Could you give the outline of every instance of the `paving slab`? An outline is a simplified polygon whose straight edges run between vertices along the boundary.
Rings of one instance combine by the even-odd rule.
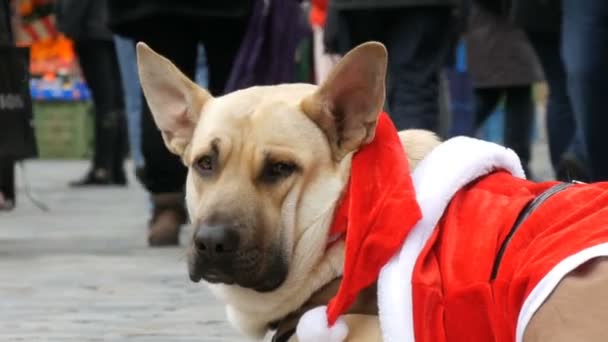
[[[149,248],[146,244],[146,222],[149,208],[146,194],[133,179],[128,187],[71,189],[66,186],[67,182],[82,176],[88,164],[82,161],[27,161],[25,169],[31,190],[35,197],[50,207],[48,212],[43,212],[25,197],[24,173],[19,171],[19,204],[14,212],[0,214],[0,341],[245,341],[226,322],[223,307],[208,291],[204,285],[190,283],[187,273],[184,247],[166,248]],[[188,231],[187,227],[182,233],[182,241],[186,241]]]

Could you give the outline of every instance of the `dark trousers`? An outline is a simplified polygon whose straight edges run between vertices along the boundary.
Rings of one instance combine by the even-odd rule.
[[[608,84],[608,2],[604,0],[562,0],[563,10],[562,41],[562,52],[568,83],[568,90],[574,112],[579,115],[593,180],[598,181],[608,181],[608,160],[606,151],[608,146],[608,115],[606,109],[606,104]]]
[[[400,8],[344,11],[344,22],[349,32],[351,47],[370,40],[375,40],[384,43],[389,53],[388,66],[387,95],[386,106],[390,115],[398,129],[417,128],[438,131],[439,107],[439,72],[445,64],[454,47],[457,36],[455,21],[451,7],[413,7],[409,8]]]
[[[531,86],[517,86],[494,88],[479,88],[475,89],[476,114],[475,119],[476,123],[476,127],[480,127],[483,123],[495,109],[500,99],[504,97],[505,102],[504,144],[515,151],[520,158],[527,175],[529,175],[529,170],[528,166],[530,159],[531,132],[534,116],[534,103],[532,97]]]
[[[93,40],[75,41],[75,48],[84,77],[91,92],[94,108],[94,125],[95,141],[93,157],[93,169],[104,169],[114,175],[122,173],[126,146],[126,122],[125,122],[123,93],[117,57],[113,41]]]
[[[549,94],[547,106],[546,123],[549,146],[550,159],[554,169],[558,170],[561,161],[565,154],[569,154],[584,164],[586,160],[586,153],[580,121],[580,117],[577,119],[573,110],[568,92],[566,73],[560,53],[560,39],[559,32],[529,32],[528,36],[541,62],[549,89]]]
[[[192,79],[195,77],[198,43],[204,44],[208,64],[209,90],[213,96],[222,95],[227,80],[229,76],[233,61],[238,51],[247,23],[247,19],[221,19],[204,23],[164,23],[155,27],[151,27],[134,40],[146,43],[157,52],[170,60],[187,76]],[[162,137],[155,124],[147,103],[144,98],[141,120],[142,124],[142,151],[145,163],[145,175],[142,180],[146,188],[153,194],[183,192],[187,170],[178,157],[172,154],[166,149]],[[180,30],[171,30],[171,26],[180,28]]]
[[[15,162],[12,158],[0,157],[0,192],[5,198],[14,202],[16,197],[15,190],[15,181],[14,170]]]

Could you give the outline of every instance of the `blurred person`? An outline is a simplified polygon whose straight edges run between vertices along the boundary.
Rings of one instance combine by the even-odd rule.
[[[417,128],[439,131],[439,75],[452,53],[459,35],[459,15],[462,0],[330,0],[325,36],[325,42],[331,52],[342,54],[361,43],[372,40],[382,42],[389,51],[386,107],[398,129]]]
[[[208,89],[213,96],[222,95],[246,28],[251,10],[251,0],[235,0],[204,2],[196,2],[185,0],[135,0],[131,1],[109,0],[110,25],[115,33],[139,41],[143,41],[159,53],[167,57],[191,79],[195,78],[199,45],[203,43],[208,67]],[[156,127],[146,102],[142,100],[141,126],[142,130],[142,151],[145,167],[143,182],[146,188],[152,195],[154,211],[149,222],[148,243],[153,246],[172,245],[178,244],[181,225],[187,221],[184,200],[184,187],[187,171],[179,159],[169,152],[164,145],[161,135]]]
[[[560,43],[559,32],[528,31],[528,36],[537,54],[542,66],[549,91],[547,104],[545,121],[547,130],[549,153],[551,163],[557,180],[564,181],[578,180],[586,182],[590,181],[589,168],[587,160],[587,154],[583,137],[582,128],[575,116],[568,92],[566,72],[560,54]]]
[[[114,39],[120,70],[122,86],[124,93],[125,110],[126,114],[130,152],[135,168],[135,173],[138,178],[143,174],[144,164],[144,159],[141,148],[141,124],[142,94],[138,74],[135,47],[135,42],[129,38],[115,35]],[[200,45],[197,55],[197,60],[196,83],[203,87],[207,87],[207,83],[208,77],[204,47]]]
[[[551,91],[555,94],[555,99],[550,104],[554,104],[557,109],[548,109],[558,114],[548,116],[548,127],[555,130],[555,140],[559,142],[554,153],[552,150],[552,159],[559,159],[558,176],[593,181],[608,180],[608,160],[605,156],[605,148],[608,144],[608,137],[604,132],[608,119],[604,112],[605,86],[608,81],[608,17],[608,2],[601,0],[576,1],[570,0],[553,1],[527,0],[511,0],[510,13],[516,23],[528,31],[543,63]]]
[[[15,163],[25,158],[36,157],[37,149],[32,122],[32,108],[29,85],[29,62],[30,58],[28,48],[16,48],[12,27],[12,21],[17,18],[9,0],[0,0],[0,211],[12,210],[16,204],[15,177]]]
[[[534,83],[543,80],[542,70],[536,55],[523,30],[515,27],[506,17],[496,13],[490,8],[484,5],[485,1],[474,1],[471,11],[468,29],[465,35],[465,39],[468,55],[468,65],[474,87],[475,105],[475,124],[478,129],[494,111],[502,99],[504,99],[505,116],[504,131],[504,144],[515,151],[521,159],[526,175],[532,179],[529,168],[531,144],[531,137],[534,120],[535,106],[533,99],[532,87]]]
[[[144,164],[144,160],[141,148],[141,119],[142,97],[137,68],[135,48],[135,44],[132,39],[115,35],[114,40],[120,71],[122,88],[124,92],[124,99],[127,127],[130,153],[135,169],[135,173],[138,177],[143,172]]]
[[[579,119],[590,168],[591,181],[608,181],[608,160],[606,150],[608,143],[608,135],[606,131],[608,124],[608,116],[606,112],[606,92],[608,81],[608,0],[588,0],[582,1],[562,0],[562,17],[561,52],[565,67],[567,82],[567,88],[574,111]]]
[[[15,191],[15,184],[14,169],[15,161],[11,158],[5,157],[7,158],[0,158],[0,211],[5,211],[12,210],[15,205],[16,196]]]
[[[0,211],[13,209],[15,200],[14,158],[8,156],[0,156]],[[0,45],[8,46],[12,44],[12,35],[10,13],[11,13],[8,0],[0,0]],[[2,135],[7,134],[3,131],[8,127],[3,127]]]
[[[329,0],[312,0],[309,16],[309,20],[313,31],[313,57],[314,61],[315,83],[320,84],[326,77],[331,69],[337,61],[338,57],[327,53],[323,42],[324,40],[324,28],[326,20]]]
[[[126,185],[126,178],[124,167],[126,140],[126,127],[124,115],[123,94],[117,57],[112,33],[107,26],[107,6],[105,0],[57,0],[57,18],[58,28],[67,36],[73,40],[76,54],[84,77],[91,92],[95,115],[94,124],[94,130],[95,140],[91,168],[82,179],[69,183],[75,187],[94,185]]]
[[[513,22],[524,29],[541,63],[549,90],[546,112],[546,122],[550,159],[557,179],[563,181],[577,180],[584,181],[590,181],[589,167],[580,119],[575,117],[567,87],[567,78],[564,63],[560,53],[561,7],[558,1],[550,2],[538,0],[513,0],[510,16]]]

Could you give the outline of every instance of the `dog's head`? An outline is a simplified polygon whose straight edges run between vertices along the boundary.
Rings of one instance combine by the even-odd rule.
[[[322,85],[295,84],[249,88],[219,97],[214,97],[184,76],[170,61],[157,54],[144,44],[140,42],[137,46],[139,70],[142,87],[155,121],[169,150],[181,157],[188,170],[186,189],[187,206],[194,230],[189,249],[189,270],[191,280],[234,285],[260,292],[275,291],[284,284],[292,270],[312,265],[324,252],[332,211],[348,178],[351,153],[373,139],[377,119],[384,103],[387,56],[385,48],[380,43],[366,43],[349,52],[334,69]],[[300,271],[298,277],[306,276]]]

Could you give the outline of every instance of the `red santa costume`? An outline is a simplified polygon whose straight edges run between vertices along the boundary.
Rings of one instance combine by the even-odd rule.
[[[300,342],[343,341],[347,335],[346,325],[339,318],[360,291],[377,280],[380,324],[384,341],[406,342],[477,341],[522,341],[525,329],[535,311],[541,306],[564,276],[590,259],[608,255],[608,183],[560,185],[556,182],[535,183],[525,180],[519,160],[513,151],[492,143],[464,137],[453,138],[441,144],[419,163],[410,178],[406,159],[395,130],[387,116],[381,114],[374,141],[355,154],[348,188],[336,213],[331,233],[344,232],[346,236],[345,266],[340,290],[328,305],[311,310],[302,317],[296,330]]]

